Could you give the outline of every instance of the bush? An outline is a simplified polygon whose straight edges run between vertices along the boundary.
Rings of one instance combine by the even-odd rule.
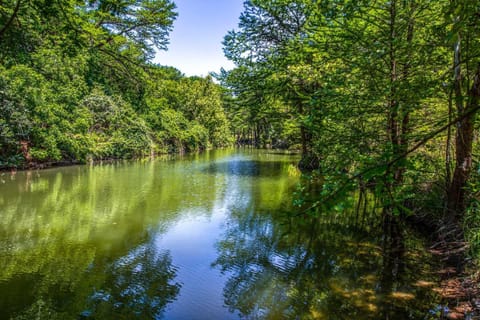
[[[108,96],[96,87],[87,97],[86,95],[81,104],[90,112],[92,121],[88,130],[92,144],[92,148],[90,154],[93,159],[117,158],[128,158],[144,156],[149,154],[152,147],[151,131],[145,123],[133,110],[131,106],[119,97],[114,97]]]

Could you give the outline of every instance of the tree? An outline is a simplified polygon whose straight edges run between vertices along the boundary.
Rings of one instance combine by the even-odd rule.
[[[318,167],[318,160],[312,148],[312,133],[307,120],[309,112],[305,100],[305,96],[311,94],[315,91],[317,84],[315,80],[302,74],[292,72],[292,65],[298,64],[309,65],[311,58],[304,50],[299,54],[295,53],[297,49],[303,50],[303,40],[307,34],[306,26],[314,7],[311,1],[257,1],[253,0],[244,2],[245,10],[240,17],[239,31],[231,31],[224,37],[224,54],[243,70],[237,74],[242,77],[234,76],[226,79],[234,83],[227,83],[232,87],[238,87],[243,85],[243,91],[257,87],[256,94],[250,97],[250,106],[255,107],[265,106],[272,100],[265,97],[272,95],[274,100],[280,98],[288,105],[291,113],[296,119],[299,127],[303,156],[301,163],[302,167],[312,169]],[[254,138],[259,135],[258,130],[254,130]]]
[[[42,0],[21,0],[7,3],[0,1],[0,59],[3,66],[0,70],[0,132],[0,167],[28,166],[46,162],[69,161],[84,161],[91,159],[136,157],[162,152],[187,150],[192,151],[228,145],[230,141],[229,125],[223,110],[222,91],[211,79],[189,79],[173,68],[163,68],[150,63],[155,48],[165,50],[176,14],[174,2],[167,0],[91,0],[87,1],[67,0],[50,1]]]
[[[451,1],[448,13],[451,20],[450,25],[453,42],[453,90],[456,112],[456,116],[459,120],[455,123],[456,127],[455,142],[455,167],[453,175],[448,191],[448,199],[449,221],[455,223],[462,219],[468,204],[467,187],[472,168],[473,162],[474,125],[476,114],[480,106],[480,62],[478,58],[480,45],[478,41],[479,30],[476,26],[480,21],[480,7],[476,1]]]
[[[146,59],[152,58],[154,54],[154,47],[161,49],[166,49],[168,42],[168,35],[172,28],[173,21],[177,15],[174,11],[175,5],[171,0],[129,0],[125,1],[103,0],[88,0],[81,9],[82,13],[92,20],[94,29],[89,33],[95,36],[95,40],[97,48],[118,43],[122,44],[122,50],[127,50],[129,44],[124,42],[123,39],[127,39],[142,50]]]

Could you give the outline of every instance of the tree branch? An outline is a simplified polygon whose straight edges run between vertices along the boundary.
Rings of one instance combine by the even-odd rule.
[[[10,26],[15,18],[19,10],[20,6],[22,0],[18,0],[15,7],[13,12],[6,24],[0,30],[0,42],[5,32]]]
[[[447,124],[428,134],[418,142],[412,147],[400,155],[389,161],[378,165],[373,167],[368,168],[352,176],[342,183],[338,189],[331,193],[328,197],[322,200],[328,201],[333,198],[347,187],[349,183],[376,169],[380,167],[389,167],[397,162],[406,158],[407,156],[415,151],[439,134],[446,130],[455,125],[459,122],[473,115],[480,110],[480,105],[478,105],[466,111],[461,115],[447,123]],[[319,206],[320,202],[321,201],[317,201],[311,206],[302,211],[300,214],[304,213]]]

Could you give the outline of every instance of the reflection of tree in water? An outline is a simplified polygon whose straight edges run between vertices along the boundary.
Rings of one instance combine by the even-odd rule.
[[[393,257],[382,257],[382,248],[371,241],[373,237],[369,230],[356,227],[348,215],[335,219],[320,218],[316,220],[290,223],[282,223],[265,213],[256,213],[252,211],[248,213],[232,213],[232,219],[223,239],[218,244],[219,257],[213,264],[230,276],[224,288],[224,299],[231,312],[237,311],[243,316],[249,318],[281,318],[376,319],[380,318],[399,319],[418,318],[427,307],[423,289],[414,285],[423,266],[421,262],[417,261],[394,279],[389,278],[390,283],[385,283],[386,278],[382,276],[389,270],[383,270],[381,266],[391,266],[383,260]],[[389,293],[382,292],[387,287],[391,289]],[[385,305],[392,306],[384,309]]]
[[[88,271],[80,275],[78,281],[59,286],[43,280],[44,287],[33,288],[36,299],[30,302],[28,307],[12,319],[146,319],[157,319],[161,318],[166,305],[175,300],[180,290],[180,284],[173,282],[176,275],[176,270],[172,265],[171,257],[169,252],[157,252],[153,245],[141,245],[124,256],[119,258],[112,262],[107,262],[100,260],[94,261]]]
[[[107,267],[105,271],[107,277],[103,287],[96,290],[89,298],[88,309],[82,312],[82,316],[86,318],[105,319],[147,319],[160,318],[166,305],[170,302],[174,301],[180,289],[180,284],[172,282],[176,275],[176,270],[173,266],[169,252],[158,253],[150,246],[141,246],[126,256],[119,259]]]
[[[219,173],[233,176],[262,177],[277,178],[284,174],[288,163],[284,161],[264,161],[248,159],[239,159],[233,158],[228,161],[222,162],[214,162],[210,164],[203,171],[210,174],[215,174]]]
[[[121,165],[109,165],[90,167],[73,167],[43,171],[32,177],[27,173],[19,173],[16,181],[10,182],[14,187],[0,186],[1,220],[0,229],[0,319],[78,319],[79,315],[108,319],[107,313],[129,315],[139,313],[137,317],[151,318],[147,314],[157,314],[178,293],[179,284],[171,284],[176,273],[168,253],[156,254],[154,248],[143,248],[151,236],[145,230],[154,223],[159,225],[155,232],[163,233],[176,217],[172,208],[180,205],[181,197],[173,199],[172,195],[181,194],[185,184],[170,184],[167,189],[157,178],[157,167],[153,163],[144,164],[137,162],[126,167]],[[179,181],[180,171],[170,171],[170,181]],[[126,312],[129,304],[135,304],[134,312]],[[91,297],[100,297],[103,293],[105,297],[98,301]],[[211,193],[205,193],[206,199]],[[97,316],[103,312],[105,316]]]

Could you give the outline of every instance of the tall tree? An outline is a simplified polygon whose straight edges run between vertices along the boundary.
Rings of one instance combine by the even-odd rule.
[[[480,105],[480,61],[477,57],[480,53],[480,44],[478,40],[480,19],[480,6],[477,1],[461,0],[451,0],[448,12],[451,19],[451,33],[453,41],[453,88],[457,119],[455,139],[455,167],[451,183],[448,192],[448,197],[449,222],[456,222],[461,220],[467,206],[467,186],[471,173],[473,161],[474,121]]]
[[[315,86],[310,77],[306,77],[304,73],[297,73],[292,66],[296,64],[309,64],[311,59],[305,53],[298,55],[295,50],[302,49],[302,43],[307,34],[306,26],[313,10],[313,3],[309,1],[295,1],[291,0],[275,1],[260,1],[252,0],[244,2],[245,10],[240,16],[239,31],[229,31],[224,40],[224,49],[226,56],[244,70],[243,75],[257,77],[257,82],[254,78],[249,81],[258,84],[258,80],[267,82],[257,87],[263,91],[257,96],[257,107],[269,95],[283,99],[286,104],[291,106],[292,115],[297,118],[297,124],[300,130],[301,149],[303,153],[302,166],[309,169],[318,168],[318,160],[312,147],[312,133],[307,121],[308,115],[308,104],[305,96],[311,95],[315,91]],[[230,79],[235,81],[241,78],[235,77]],[[258,132],[258,128],[254,128],[254,133]]]

